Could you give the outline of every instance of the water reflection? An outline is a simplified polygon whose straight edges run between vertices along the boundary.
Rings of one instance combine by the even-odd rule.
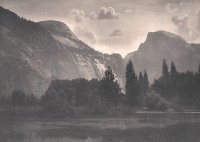
[[[75,138],[76,132],[76,130],[69,127],[63,127],[60,125],[56,125],[56,123],[54,122],[30,122],[30,120],[26,121],[24,119],[18,120],[14,119],[4,120],[6,119],[1,119],[0,124],[0,137],[2,142],[100,142],[103,140],[100,138],[95,138],[83,136],[76,136],[81,138]],[[69,137],[69,135],[71,135],[74,137]],[[80,133],[82,132],[77,132]]]

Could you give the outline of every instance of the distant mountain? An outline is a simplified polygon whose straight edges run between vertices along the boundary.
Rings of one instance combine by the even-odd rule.
[[[173,59],[178,71],[188,71],[186,70],[196,71],[199,63],[200,63],[200,44],[189,44],[181,37],[172,33],[162,31],[152,32],[148,33],[147,37],[144,43],[142,43],[137,51],[130,53],[123,59],[120,54],[115,54],[109,55],[96,51],[80,40],[76,37],[66,24],[58,21],[42,21],[37,23],[21,18],[16,14],[4,8],[0,7],[0,96],[10,96],[13,90],[19,89],[23,90],[29,94],[33,93],[37,95],[42,95],[47,88],[52,79],[66,79],[83,78],[90,79],[95,78],[100,79],[104,75],[104,71],[107,66],[111,66],[121,85],[123,87],[125,67],[126,62],[131,59],[134,65],[136,72],[147,70],[151,83],[156,78],[158,78],[161,74],[162,61],[165,57],[167,61],[170,68],[170,63]]]
[[[186,42],[183,38],[175,34],[163,31],[158,31],[156,32],[152,32],[148,33],[147,37],[144,43],[141,43],[137,51],[128,54],[125,58],[126,63],[129,59],[131,59],[134,65],[136,72],[142,71],[143,72],[146,68],[149,75],[150,80],[152,83],[154,79],[159,77],[161,75],[162,63],[163,59],[165,58],[168,64],[170,70],[170,64],[173,59],[178,71],[185,71],[189,70],[193,71],[197,71],[198,66],[200,62],[200,45],[198,44],[190,44]]]
[[[93,49],[77,38],[69,28],[68,26],[61,22],[57,21],[44,21],[37,23],[27,20],[4,8],[0,7],[0,96],[9,96],[14,89],[21,89],[28,93],[28,94],[33,93],[37,95],[42,95],[47,88],[52,79],[66,79],[83,78],[90,79],[95,78],[100,79],[104,74],[105,68],[109,65],[114,71],[121,85],[123,86],[124,74],[124,62],[122,57],[118,54],[109,55],[98,52]]]

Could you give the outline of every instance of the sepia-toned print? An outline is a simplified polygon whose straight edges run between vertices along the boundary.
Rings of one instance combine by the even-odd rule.
[[[0,142],[200,142],[200,136],[200,19],[200,0],[194,0],[66,0],[0,0]]]

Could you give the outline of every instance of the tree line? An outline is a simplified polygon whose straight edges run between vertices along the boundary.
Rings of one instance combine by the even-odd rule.
[[[172,60],[170,70],[164,58],[162,65],[162,73],[161,77],[155,80],[151,87],[149,84],[148,75],[145,69],[143,73],[141,71],[137,77],[134,67],[131,60],[127,63],[125,75],[126,80],[125,85],[125,92],[121,89],[117,78],[112,69],[108,66],[105,72],[104,76],[101,80],[93,79],[89,81],[85,79],[63,80],[56,80],[52,82],[45,94],[42,98],[42,103],[45,109],[53,110],[53,104],[56,106],[57,103],[59,108],[69,108],[69,106],[85,106],[90,105],[89,108],[96,108],[99,112],[101,108],[106,109],[105,107],[122,105],[127,106],[134,108],[142,108],[146,107],[150,109],[165,110],[173,106],[173,104],[182,106],[193,107],[197,108],[200,107],[200,65],[197,73],[189,71],[185,72],[178,72],[175,65]],[[61,99],[62,103],[58,100]]]
[[[190,71],[182,72],[178,72],[175,65],[173,61],[171,62],[170,71],[169,69],[165,59],[163,60],[162,69],[162,76],[158,79],[156,79],[152,85],[152,89],[156,91],[159,94],[171,102],[181,105],[196,108],[200,108],[200,64],[197,72]]]
[[[173,61],[171,63],[170,70],[169,68],[165,59],[164,58],[162,65],[162,74],[160,78],[154,80],[154,82],[151,86],[149,83],[147,71],[141,72],[137,75],[131,60],[129,60],[126,67],[125,78],[126,80],[124,89],[121,88],[118,80],[112,69],[108,66],[104,73],[103,79],[99,80],[96,79],[88,80],[81,78],[70,80],[53,80],[45,93],[40,99],[40,104],[45,111],[55,111],[60,110],[67,111],[73,113],[73,106],[82,106],[87,107],[89,112],[98,113],[103,113],[111,106],[126,106],[134,108],[143,108],[145,107],[150,109],[165,110],[169,108],[174,104],[178,106],[183,106],[195,108],[200,108],[200,64],[197,72],[188,71],[184,72],[178,72],[175,65]],[[15,106],[20,105],[30,105],[39,104],[36,97],[34,95],[28,96],[22,91],[18,90],[14,90],[12,94],[10,100],[11,104]]]
[[[131,61],[129,61],[126,68],[126,80],[125,93],[121,88],[118,80],[112,69],[108,66],[106,70],[102,79],[100,80],[95,79],[87,80],[82,78],[71,80],[54,80],[49,87],[41,99],[41,103],[44,109],[48,111],[67,110],[71,111],[72,106],[87,106],[91,112],[97,112],[102,113],[111,106],[119,106],[121,105],[133,107],[143,107],[144,105],[145,94],[150,90],[148,77],[146,69],[143,74],[141,71],[138,78],[135,72],[133,65]]]
[[[0,100],[0,105],[5,105],[20,106],[34,106],[39,105],[40,99],[33,94],[28,95],[28,93],[27,95],[24,91],[20,90],[14,90],[11,95],[11,97],[1,97]]]

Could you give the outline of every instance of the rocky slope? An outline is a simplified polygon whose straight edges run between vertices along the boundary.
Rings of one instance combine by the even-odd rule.
[[[152,32],[148,33],[147,37],[144,43],[141,43],[137,51],[128,54],[125,58],[126,63],[129,59],[131,59],[134,65],[135,69],[137,73],[140,71],[144,71],[146,68],[149,75],[149,78],[152,83],[156,77],[157,78],[161,75],[162,63],[163,59],[165,58],[168,63],[169,68],[170,68],[170,64],[173,59],[178,71],[185,71],[189,70],[193,71],[197,71],[198,66],[200,62],[200,46],[196,44],[190,44],[188,43],[181,37],[172,33],[167,32],[163,31],[158,31],[156,32]]]
[[[7,96],[11,95],[12,91],[19,88],[29,94],[33,93],[37,95],[42,95],[47,88],[52,79],[69,79],[80,78],[80,77],[88,79],[96,78],[100,79],[104,74],[105,67],[109,65],[114,71],[121,85],[123,86],[124,79],[125,65],[128,60],[131,59],[134,65],[136,72],[147,70],[151,83],[156,78],[158,78],[161,74],[162,61],[165,57],[169,64],[173,59],[178,71],[188,71],[186,70],[196,71],[199,63],[200,63],[200,44],[189,44],[181,37],[172,33],[162,31],[152,32],[148,33],[145,42],[140,45],[138,50],[127,55],[123,61],[121,55],[117,54],[110,55],[101,53],[91,48],[76,37],[66,24],[58,21],[42,21],[38,23],[32,22],[20,17],[14,13],[1,7],[0,8],[0,96]]]
[[[109,65],[114,71],[120,83],[123,84],[124,69],[124,63],[122,58],[120,55],[116,54],[111,55],[103,54],[93,49],[78,39],[64,23],[56,21],[44,21],[37,23],[21,18],[14,13],[1,7],[0,8],[0,96],[9,96],[15,88],[23,90],[29,94],[33,93],[37,95],[42,95],[47,88],[52,79],[69,79],[80,78],[80,77],[88,79],[97,78],[99,79],[103,76],[105,68]]]

